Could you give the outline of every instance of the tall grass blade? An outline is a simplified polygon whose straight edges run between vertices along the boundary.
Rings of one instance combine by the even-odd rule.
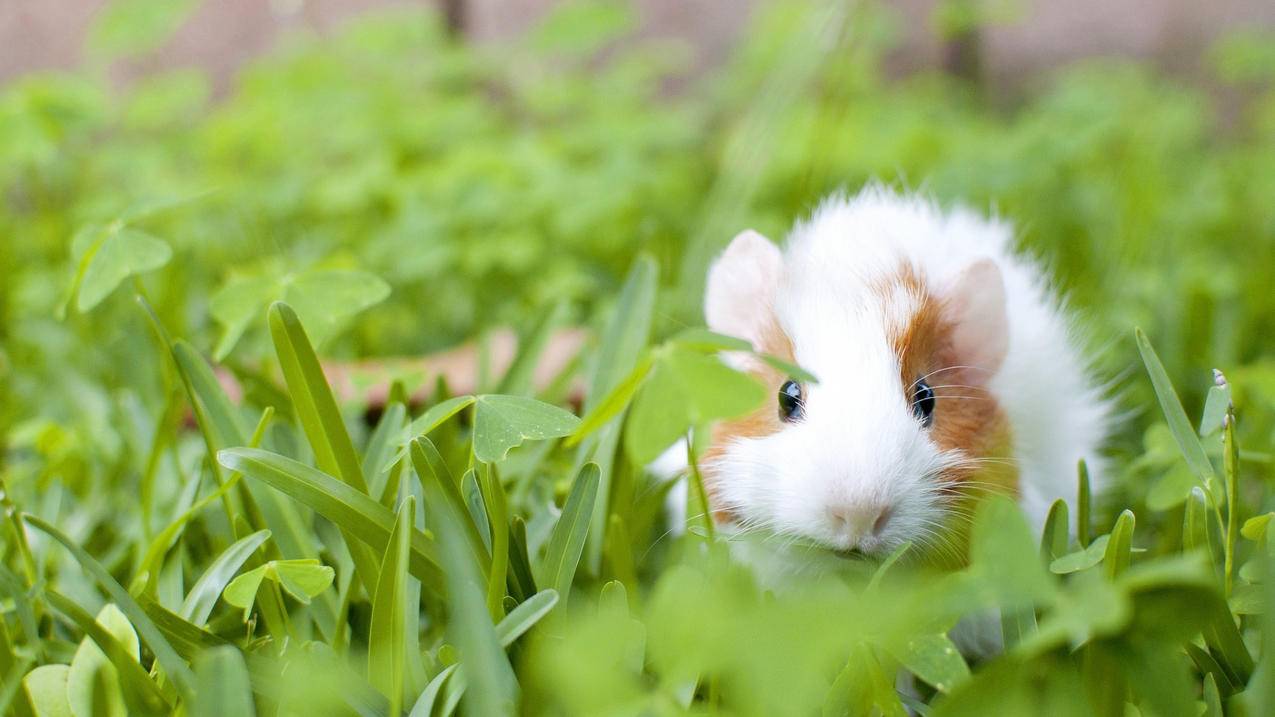
[[[216,557],[192,587],[183,602],[179,611],[180,616],[198,626],[205,624],[223,590],[253,553],[269,539],[272,534],[267,530],[262,530],[251,534],[237,541]]]
[[[269,308],[268,320],[272,337],[285,380],[298,418],[314,453],[320,470],[337,477],[360,493],[367,495],[368,491],[361,465],[316,354],[295,312],[285,303],[277,302]],[[375,551],[355,540],[347,540],[347,547],[355,564],[355,571],[364,587],[369,593],[373,592],[379,572]]]
[[[448,604],[452,614],[446,629],[449,639],[459,650],[466,679],[474,688],[465,691],[464,698],[467,713],[482,715],[512,714],[517,701],[518,686],[510,663],[502,648],[485,606],[485,578],[472,558],[470,539],[462,521],[465,514],[446,502],[436,481],[426,486],[426,498],[439,538],[439,550],[446,578]]]
[[[413,439],[410,445],[410,453],[413,465],[428,496],[430,490],[438,490],[438,500],[427,501],[427,507],[437,510],[443,507],[454,512],[457,523],[464,536],[470,557],[485,575],[490,569],[490,559],[480,534],[470,515],[469,508],[444,461],[434,445],[428,438]],[[427,515],[433,520],[433,513],[427,511]]]
[[[1214,479],[1214,470],[1194,428],[1188,418],[1169,377],[1153,347],[1140,328],[1135,333],[1137,344],[1168,426],[1183,456],[1191,470],[1208,490],[1212,490]]]
[[[388,698],[390,715],[399,715],[402,709],[406,671],[408,636],[404,635],[405,612],[409,609],[416,610],[419,606],[407,605],[408,566],[410,553],[410,539],[414,524],[416,498],[409,495],[401,504],[381,565],[381,571],[373,599],[368,648],[368,674],[373,686]]]
[[[1132,548],[1132,537],[1135,525],[1135,517],[1131,511],[1125,509],[1119,517],[1115,526],[1110,534],[1103,560],[1105,574],[1110,579],[1114,579],[1129,568],[1131,562]]]
[[[600,472],[596,464],[588,463],[579,472],[559,518],[549,538],[544,559],[540,566],[537,583],[555,589],[565,604],[575,575],[589,527],[589,523],[597,493]]]

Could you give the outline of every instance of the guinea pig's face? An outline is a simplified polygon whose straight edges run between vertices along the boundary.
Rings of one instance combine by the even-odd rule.
[[[725,359],[765,382],[775,398],[755,414],[719,425],[702,465],[714,515],[750,531],[836,550],[881,555],[908,541],[940,552],[954,549],[952,534],[969,516],[962,499],[978,488],[1004,488],[1003,477],[1008,442],[1005,420],[986,384],[1004,357],[1006,341],[1004,293],[1000,272],[990,260],[975,261],[942,286],[929,286],[918,270],[895,258],[853,257],[795,243],[785,256],[763,236],[750,232],[739,235],[709,272],[706,316],[711,329],[749,340],[757,350],[798,364],[819,379],[811,385],[786,376],[751,356],[734,354]]]

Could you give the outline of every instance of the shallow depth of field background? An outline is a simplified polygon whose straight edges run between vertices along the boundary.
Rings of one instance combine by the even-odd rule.
[[[697,306],[706,262],[741,228],[754,227],[776,240],[821,197],[874,179],[1001,215],[1017,225],[1023,249],[1040,257],[1078,315],[1124,417],[1112,442],[1116,488],[1093,507],[1099,535],[1128,507],[1137,515],[1134,562],[1180,550],[1194,476],[1165,420],[1133,335],[1138,326],[1148,335],[1196,426],[1216,367],[1225,370],[1236,406],[1242,519],[1266,512],[1275,429],[1275,12],[1269,4],[1237,0],[1196,7],[1167,2],[1055,3],[1007,0],[887,3],[761,2],[376,2],[17,2],[0,9],[0,474],[4,481],[4,584],[37,606],[39,645],[18,630],[22,611],[11,596],[0,603],[13,640],[0,668],[69,662],[83,633],[39,597],[47,584],[96,615],[107,599],[69,554],[41,535],[33,565],[15,542],[23,511],[59,526],[129,588],[144,551],[179,506],[216,488],[182,491],[212,463],[186,416],[170,362],[134,295],[144,293],[166,331],[240,378],[248,429],[267,405],[279,411],[266,445],[305,462],[306,450],[281,383],[266,312],[275,299],[293,306],[321,356],[335,360],[426,355],[508,326],[526,335],[551,310],[557,323],[594,330],[577,370],[588,372],[630,267],[643,255],[659,270],[651,342],[701,322]],[[776,706],[740,688],[741,675],[765,672],[800,705],[818,704],[835,675],[788,675],[782,653],[746,669],[700,657],[728,676],[717,682],[667,656],[647,654],[648,679],[571,697],[598,669],[581,655],[610,655],[608,641],[579,636],[579,651],[514,653],[524,707],[556,714],[633,707],[674,714],[688,703],[737,713]],[[637,585],[657,587],[648,620],[693,631],[697,618],[672,607],[726,590],[665,575],[675,553],[648,515],[626,552],[636,565],[628,599],[638,613]],[[544,540],[576,474],[570,450],[512,453],[512,506]],[[160,595],[180,595],[238,532],[214,520],[187,532],[168,555]],[[72,289],[96,231],[127,226],[149,250],[122,258],[117,274]],[[407,710],[429,679],[457,657],[427,599],[418,662],[409,666]],[[363,680],[369,595],[351,600],[351,633],[334,648]],[[1177,649],[1146,658],[1200,697],[1202,668]],[[591,544],[575,584],[594,600],[616,568]],[[239,610],[219,603],[215,633],[249,651],[276,649],[245,638]],[[342,406],[356,447],[370,439],[363,405]],[[608,618],[605,610],[566,623],[622,631],[637,623]],[[1043,650],[1010,667],[1044,671],[1066,657]],[[740,597],[740,614],[773,622],[763,605]],[[749,628],[744,616],[718,637],[727,643]],[[396,375],[410,391],[426,377]],[[1207,445],[1221,476],[1220,443]],[[337,534],[321,519],[320,543]],[[1168,713],[1137,698],[1144,714]],[[562,385],[540,397],[559,403]]]

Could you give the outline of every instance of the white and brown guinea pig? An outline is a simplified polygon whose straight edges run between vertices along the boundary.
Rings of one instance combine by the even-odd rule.
[[[748,340],[757,350],[798,364],[819,379],[808,386],[745,354],[729,354],[725,360],[755,375],[774,391],[777,398],[750,416],[719,424],[701,465],[714,519],[740,531],[793,539],[774,541],[882,556],[905,542],[942,548],[946,536],[968,522],[969,507],[962,499],[982,489],[1011,492],[1038,526],[1054,499],[1076,496],[1078,459],[1085,458],[1096,483],[1102,478],[1101,452],[1111,412],[1109,402],[1092,378],[1069,321],[1039,266],[1014,252],[1011,226],[962,209],[944,211],[931,201],[873,185],[853,197],[833,196],[793,229],[782,249],[754,231],[741,232],[709,269],[705,302],[706,321],[711,330]]]

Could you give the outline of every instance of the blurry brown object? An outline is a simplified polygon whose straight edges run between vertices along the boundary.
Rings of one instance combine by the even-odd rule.
[[[1142,57],[1190,77],[1198,74],[1201,54],[1215,39],[1233,31],[1275,28],[1275,3],[1270,0],[1215,0],[1209,3],[1180,0],[1076,0],[1067,3],[1041,0],[1001,3],[1013,11],[1008,19],[980,29],[976,57],[969,41],[950,47],[933,30],[932,15],[941,0],[890,0],[889,4],[905,21],[900,26],[900,45],[888,63],[895,73],[958,65],[981,76],[995,91],[1019,86],[1041,72],[1090,56]],[[556,0],[220,0],[203,0],[171,40],[157,51],[112,67],[112,77],[125,82],[173,67],[199,67],[210,72],[219,91],[227,91],[242,64],[269,51],[280,37],[300,29],[324,36],[360,13],[391,6],[417,3],[438,9],[452,32],[476,43],[497,43],[521,36],[558,4]],[[83,43],[89,27],[109,0],[0,0],[0,82],[35,70],[76,68],[84,63]],[[713,68],[728,56],[749,21],[749,14],[764,0],[632,0],[642,36],[680,38],[694,48],[697,71]]]
[[[371,414],[379,413],[388,400],[390,386],[396,378],[422,379],[410,397],[411,405],[417,406],[429,401],[438,378],[443,377],[453,395],[473,394],[478,390],[480,343],[471,341],[448,350],[421,357],[397,357],[349,361],[323,361],[323,370],[338,403],[363,406]],[[560,329],[549,338],[533,372],[533,388],[542,391],[570,365],[586,342],[589,334],[582,328]],[[490,332],[486,340],[492,377],[499,377],[507,371],[517,354],[518,340],[516,333],[508,328]],[[219,366],[216,373],[223,388],[235,403],[242,400],[243,390],[233,373]],[[583,387],[578,380],[570,385],[569,401],[576,406],[581,402]]]

